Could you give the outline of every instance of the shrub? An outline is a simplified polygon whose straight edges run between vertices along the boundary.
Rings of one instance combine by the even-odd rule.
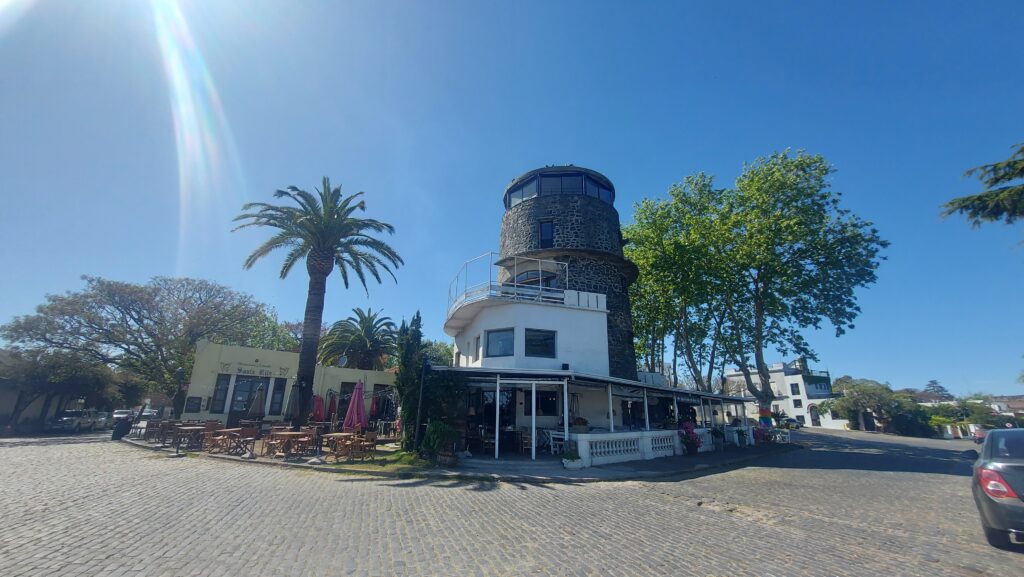
[[[429,455],[433,456],[446,451],[452,451],[455,443],[458,439],[459,435],[458,431],[443,421],[435,420],[428,424],[422,443],[422,447]]]

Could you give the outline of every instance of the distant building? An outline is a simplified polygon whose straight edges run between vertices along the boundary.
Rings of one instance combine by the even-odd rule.
[[[771,385],[776,397],[772,406],[773,411],[784,411],[788,417],[792,417],[805,426],[838,429],[847,428],[848,420],[840,418],[838,414],[818,411],[818,403],[839,396],[833,389],[829,372],[811,370],[804,359],[799,358],[790,363],[776,363],[769,367]],[[735,396],[749,394],[743,373],[738,370],[725,373],[724,393]],[[748,415],[757,415],[757,403],[748,403],[746,410]],[[756,370],[752,368],[753,376],[757,380]]]

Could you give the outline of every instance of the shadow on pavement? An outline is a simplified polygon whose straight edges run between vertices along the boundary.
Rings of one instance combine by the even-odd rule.
[[[24,438],[13,437],[0,439],[0,449],[11,448],[39,446],[73,445],[90,443],[107,442],[111,441],[111,436],[110,432],[97,433],[93,434],[84,434],[72,436],[52,436]]]
[[[880,442],[869,439],[840,437],[827,434],[803,434],[799,440],[807,449],[760,465],[776,468],[811,469],[824,470],[855,470],[936,474],[956,476],[971,476],[974,458],[965,458],[964,452],[974,447],[952,445],[947,449],[911,445],[912,440],[903,441],[886,439]]]

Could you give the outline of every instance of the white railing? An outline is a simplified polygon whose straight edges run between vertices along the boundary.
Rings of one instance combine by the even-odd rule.
[[[678,433],[674,431],[670,431],[666,433],[652,435],[650,440],[652,453],[658,456],[671,456],[675,454],[675,442],[678,437]]]
[[[699,428],[694,430],[696,435],[701,439],[701,442],[697,453],[712,452],[715,450],[714,443],[714,438],[709,428]]]
[[[490,252],[464,262],[450,284],[448,299],[448,313],[465,304],[486,298],[500,298],[515,300],[550,302],[560,304],[564,303],[564,289],[569,287],[568,264],[556,261],[518,257],[502,258],[495,253]],[[544,280],[552,277],[557,279],[558,287],[543,287]],[[526,273],[526,278],[520,278]]]
[[[584,467],[676,455],[682,455],[684,451],[676,431],[655,430],[657,431],[631,431],[610,433],[569,433],[569,440],[575,442]]]

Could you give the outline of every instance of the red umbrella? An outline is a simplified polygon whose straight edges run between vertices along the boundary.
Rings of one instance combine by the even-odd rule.
[[[318,395],[314,395],[313,401],[312,420],[315,421],[320,422],[324,421],[324,409],[325,411],[324,399]]]
[[[363,382],[361,380],[355,385],[343,425],[343,428],[347,430],[364,429],[368,427],[368,420],[365,409],[365,405],[363,396],[364,388]]]
[[[377,396],[375,393],[372,398],[370,410],[370,418],[377,418],[378,408]]]
[[[332,393],[330,396],[330,400],[328,405],[327,416],[327,420],[334,420],[337,413],[337,395]]]

